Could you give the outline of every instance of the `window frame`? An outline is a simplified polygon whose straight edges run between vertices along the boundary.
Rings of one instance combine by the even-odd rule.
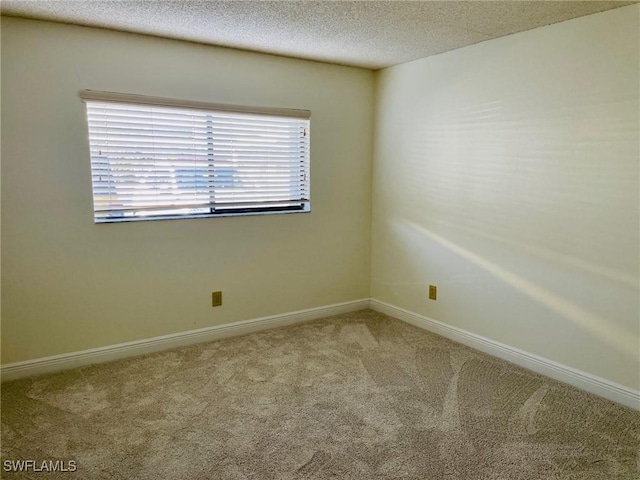
[[[169,220],[274,214],[306,213],[311,211],[311,189],[310,172],[311,168],[310,135],[310,111],[297,109],[233,105],[132,94],[86,90],[80,90],[81,101],[88,105],[85,109],[89,148],[90,164],[92,179],[92,195],[94,222],[98,224],[161,220]],[[251,206],[244,208],[240,205],[234,207],[232,202],[216,208],[214,202],[195,207],[186,204],[183,209],[203,209],[210,208],[209,212],[172,213],[143,215],[138,213],[146,209],[142,207],[130,211],[135,212],[132,216],[112,217],[107,216],[99,217],[98,214],[107,210],[98,210],[96,202],[96,189],[94,165],[93,145],[90,136],[89,106],[91,102],[161,107],[194,110],[204,110],[214,114],[243,114],[263,116],[286,117],[308,122],[304,132],[304,148],[300,147],[305,154],[300,169],[305,172],[304,178],[296,187],[308,193],[300,199],[300,205],[283,205],[269,206],[267,200],[255,202],[257,206]],[[167,203],[167,209],[177,209],[183,205]],[[212,181],[207,181],[209,196],[213,195]],[[147,209],[161,211],[163,204]],[[206,168],[211,172],[215,168],[210,163]],[[286,200],[278,203],[297,203],[297,201]],[[295,174],[296,168],[290,167],[289,171]],[[258,206],[261,202],[265,206]],[[119,212],[113,208],[114,213]],[[209,139],[207,130],[207,142]]]

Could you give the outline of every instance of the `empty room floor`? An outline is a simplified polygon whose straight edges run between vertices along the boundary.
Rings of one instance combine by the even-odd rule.
[[[75,460],[77,473],[3,473],[3,478],[162,479],[296,479],[300,478],[393,479],[640,479],[640,413],[520,368],[376,312],[365,310],[307,323],[4,384],[2,388],[2,460]]]

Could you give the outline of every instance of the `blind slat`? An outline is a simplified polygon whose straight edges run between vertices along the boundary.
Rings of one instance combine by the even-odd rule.
[[[201,105],[160,105],[157,98],[150,102],[130,103],[131,96],[101,98],[83,97],[86,103],[91,158],[95,221],[150,219],[155,217],[222,213],[300,209],[309,210],[309,114],[285,115],[281,112],[249,111],[244,107],[218,110],[205,108]]]

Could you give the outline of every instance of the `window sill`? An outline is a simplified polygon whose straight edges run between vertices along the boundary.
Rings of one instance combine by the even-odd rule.
[[[304,208],[293,210],[256,211],[242,212],[229,212],[210,214],[212,213],[200,214],[170,215],[142,217],[121,217],[94,219],[95,224],[122,223],[127,223],[145,221],[172,220],[213,218],[224,217],[236,217],[245,216],[268,215],[308,213],[311,211],[309,203]]]

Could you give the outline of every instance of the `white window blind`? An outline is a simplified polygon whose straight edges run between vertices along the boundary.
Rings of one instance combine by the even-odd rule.
[[[95,221],[100,222],[258,213],[308,211],[310,207],[309,151],[310,141],[310,113],[304,110],[258,109],[101,92],[83,91],[81,96],[87,107]]]

